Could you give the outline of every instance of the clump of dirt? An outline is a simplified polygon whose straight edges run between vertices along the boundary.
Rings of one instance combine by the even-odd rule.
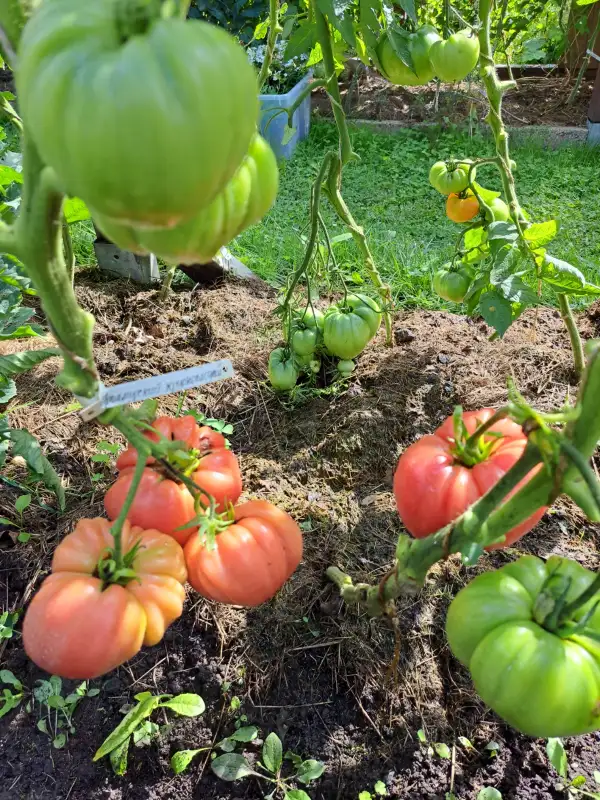
[[[474,695],[467,672],[451,657],[442,631],[448,601],[472,574],[453,559],[433,569],[421,594],[398,603],[399,666],[389,675],[396,645],[393,628],[385,621],[369,621],[359,609],[344,607],[323,573],[335,563],[361,580],[377,582],[390,567],[400,526],[390,489],[398,455],[422,434],[432,431],[459,403],[466,408],[497,406],[506,399],[506,377],[511,374],[526,398],[542,410],[559,406],[575,391],[568,342],[558,313],[546,308],[526,313],[499,342],[490,342],[487,325],[443,312],[399,312],[395,322],[395,345],[387,349],[382,331],[360,359],[356,374],[346,388],[329,396],[299,395],[295,402],[276,396],[264,382],[268,354],[280,336],[273,290],[255,282],[230,281],[202,291],[176,292],[162,305],[154,292],[141,292],[123,282],[95,282],[90,276],[79,280],[78,297],[96,316],[95,352],[102,379],[109,384],[230,357],[237,373],[232,380],[188,392],[183,405],[233,422],[232,448],[240,456],[246,496],[267,498],[293,514],[304,530],[305,554],[301,567],[274,600],[252,611],[211,604],[190,592],[186,612],[156,648],[143,650],[132,662],[93,684],[101,689],[100,696],[83,702],[75,717],[77,731],[64,750],[54,751],[47,737],[35,728],[37,709],[13,711],[0,721],[0,785],[9,798],[135,800],[260,797],[268,790],[254,782],[225,784],[210,773],[210,757],[202,755],[187,774],[174,779],[168,760],[175,750],[202,747],[233,731],[232,694],[241,699],[241,711],[265,733],[277,731],[288,749],[326,762],[326,773],[308,793],[314,798],[353,798],[383,779],[392,798],[438,800],[451,790],[464,800],[474,800],[482,786],[496,786],[506,798],[560,798],[542,743],[512,733]],[[34,430],[68,485],[68,513],[54,514],[48,495],[25,511],[23,524],[34,536],[24,545],[0,537],[0,593],[9,609],[22,607],[47,573],[53,547],[78,517],[102,514],[102,495],[112,478],[112,467],[91,460],[100,440],[119,441],[113,430],[82,422],[67,406],[73,400],[51,383],[59,364],[55,358],[19,378],[11,424]],[[156,744],[132,752],[126,777],[113,777],[107,764],[90,762],[95,749],[121,719],[119,708],[142,690],[170,693],[196,691],[204,697],[208,711],[198,720],[179,720]],[[479,569],[498,567],[519,552],[567,555],[597,569],[598,527],[587,524],[579,511],[560,503],[516,549],[484,556]],[[573,770],[590,778],[598,764],[598,736],[591,735],[567,743]],[[4,642],[3,665],[14,671],[29,689],[42,674],[24,656],[18,635]],[[430,742],[456,745],[452,760],[430,754],[416,736],[421,728]],[[578,318],[582,333],[589,337],[600,334],[599,305]],[[20,489],[3,486],[0,514],[10,516]],[[163,398],[160,411],[175,412],[178,397]],[[7,474],[17,484],[25,479],[16,463]],[[456,737],[466,735],[475,748],[466,750]],[[498,744],[495,755],[484,747],[492,740]]]

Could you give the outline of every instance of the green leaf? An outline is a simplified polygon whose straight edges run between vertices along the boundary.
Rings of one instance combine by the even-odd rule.
[[[40,719],[39,719],[36,726],[39,731],[45,733],[45,734],[49,734],[47,723],[47,720],[44,718]]]
[[[268,18],[257,24],[254,30],[253,39],[259,41],[265,39],[269,30],[270,22]]]
[[[524,238],[531,243],[533,247],[542,247],[549,243],[556,237],[558,230],[558,224],[555,220],[552,220],[540,223],[534,223],[524,231]]]
[[[124,776],[127,770],[129,748],[131,740],[131,737],[129,736],[110,752],[110,761],[114,774],[118,776]]]
[[[107,755],[125,742],[132,734],[144,719],[148,718],[151,714],[159,705],[165,697],[165,695],[154,696],[146,697],[132,709],[127,714],[118,726],[109,735],[94,755],[93,760],[94,762]]]
[[[281,740],[276,733],[272,732],[267,737],[263,746],[262,753],[263,763],[268,770],[274,774],[277,774],[281,766],[283,758],[283,752]]]
[[[580,775],[572,779],[571,786],[576,788],[580,788],[586,784],[586,779],[584,776]]]
[[[381,34],[381,24],[379,19],[381,12],[381,0],[360,0],[359,31],[369,51],[374,54]]]
[[[66,743],[66,735],[63,733],[59,733],[53,740],[53,745],[55,749],[59,749],[63,748]]]
[[[473,745],[469,739],[463,736],[459,736],[458,741],[466,750],[470,751],[475,749]]]
[[[300,789],[293,789],[285,792],[284,796],[284,800],[311,800],[310,796],[307,793]]]
[[[540,277],[546,282],[558,290],[568,293],[578,293],[585,289],[586,281],[584,275],[575,267],[569,263],[546,254],[540,269]]]
[[[229,740],[237,742],[244,742],[246,743],[252,741],[257,737],[258,733],[258,728],[254,726],[246,726],[240,728],[234,732],[231,736],[227,737]]]
[[[576,5],[581,6],[590,5],[598,1],[599,0],[576,0]]]
[[[90,212],[84,201],[76,197],[70,197],[65,202],[63,206],[63,212],[65,220],[69,225],[77,222],[86,220],[91,218]]]
[[[396,27],[389,27],[387,34],[390,42],[394,51],[403,63],[416,74],[412,57],[410,46],[410,34],[403,29]]]
[[[479,310],[486,323],[495,329],[501,338],[512,323],[512,310],[511,305],[502,295],[495,291],[490,291],[482,295],[479,302]]]
[[[30,506],[32,498],[31,494],[25,494],[20,496],[19,496],[15,502],[15,508],[18,513],[21,514]]]
[[[475,182],[473,184],[483,201],[487,204],[491,203],[491,201],[501,196],[501,193],[493,190],[489,190]]]
[[[141,422],[152,423],[156,418],[158,406],[158,399],[148,399],[143,401],[137,409],[129,409],[128,414],[135,419]]]
[[[0,374],[4,376],[9,377],[24,373],[46,360],[52,357],[60,355],[60,351],[56,348],[47,348],[45,349],[27,351],[4,356],[0,356]]]
[[[552,765],[560,777],[566,778],[568,773],[568,762],[566,752],[562,740],[559,738],[549,738],[546,747],[546,751],[549,759]]]
[[[477,800],[502,800],[502,796],[500,792],[496,789],[491,787],[487,787],[482,789],[477,796]]]
[[[414,0],[399,0],[399,4],[402,9],[416,26],[417,22],[418,23]]]
[[[533,305],[539,302],[536,292],[530,287],[517,275],[511,275],[495,285],[502,296],[511,303],[518,303],[528,305]]]
[[[17,389],[15,381],[0,375],[0,404],[6,404],[17,395]]]
[[[450,749],[447,744],[443,743],[433,743],[433,747],[436,753],[440,758],[447,759],[451,759],[451,753]]]
[[[252,769],[242,754],[234,753],[227,753],[218,757],[212,761],[211,766],[212,771],[221,779],[227,781],[235,781],[251,775],[260,775]]]
[[[0,682],[14,686],[18,690],[22,690],[22,684],[16,677],[12,671],[3,668],[0,672]]]
[[[314,759],[309,759],[302,762],[297,769],[295,777],[299,781],[304,784],[307,784],[319,778],[322,774],[325,768],[323,763]]]
[[[424,744],[428,742],[427,741],[426,735],[423,729],[419,729],[417,732],[417,736],[420,742]]]
[[[13,444],[13,454],[22,456],[28,465],[41,479],[47,488],[54,492],[57,498],[60,510],[64,510],[66,502],[64,487],[59,476],[43,453],[40,445],[36,438],[26,430],[20,429],[10,431],[10,438]]]
[[[493,222],[488,227],[488,239],[492,254],[495,254],[502,246],[515,244],[518,240],[519,235],[516,226],[511,222]]]
[[[52,695],[47,699],[46,703],[49,708],[56,709],[62,709],[65,705],[65,701],[63,697],[59,695]]]
[[[182,694],[161,703],[161,707],[165,707],[171,709],[180,716],[193,717],[201,715],[205,710],[205,704],[203,700],[199,695],[193,694]]]
[[[328,19],[329,21],[339,32],[348,45],[353,48],[356,46],[356,40],[352,18],[349,11],[353,3],[348,0],[316,0],[317,7]]]
[[[27,532],[20,532],[17,538],[19,543],[27,543],[31,538],[32,534]]]
[[[296,58],[310,51],[316,42],[316,33],[314,24],[307,21],[303,21],[298,26],[288,41],[283,58],[285,62]]]
[[[372,800],[372,796],[370,792],[365,790],[360,792],[358,798],[358,800]]]
[[[171,758],[170,763],[171,767],[175,774],[179,774],[185,771],[194,758],[201,752],[207,748],[199,748],[201,749],[177,751]]]
[[[293,138],[297,131],[297,129],[288,125],[286,125],[281,141],[282,145],[288,144]]]
[[[374,786],[375,793],[380,796],[387,796],[388,792],[387,791],[386,785],[381,781],[377,781]]]

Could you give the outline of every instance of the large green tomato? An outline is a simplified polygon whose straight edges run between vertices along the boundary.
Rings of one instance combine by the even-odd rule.
[[[376,301],[368,295],[360,294],[348,294],[346,300],[346,304],[359,316],[368,324],[372,339],[376,335],[380,327],[383,316],[380,307]]]
[[[434,72],[441,81],[448,82],[462,81],[476,67],[479,58],[480,48],[478,37],[471,31],[462,30],[450,36],[447,40],[434,42],[431,48],[429,56]]]
[[[456,303],[461,303],[464,299],[471,285],[473,277],[473,273],[471,269],[465,266],[457,269],[453,268],[451,263],[449,263],[434,273],[433,280],[433,289],[440,297],[448,301]]]
[[[300,356],[311,356],[311,361],[316,348],[318,339],[317,328],[295,328],[293,331],[290,344],[294,353]]]
[[[257,79],[242,47],[225,31],[197,20],[160,19],[160,3],[148,4],[133,0],[57,0],[43,2],[23,31],[16,79],[20,112],[43,161],[55,170],[61,189],[71,195],[80,197],[102,216],[143,227],[170,227],[191,217],[210,204],[238,169],[255,133],[258,114]]]
[[[591,612],[584,631],[561,636],[552,630],[548,615],[552,609],[552,603],[564,590],[568,604],[589,587],[596,575],[572,561],[554,556],[546,562],[532,556],[525,556],[493,572],[481,574],[459,593],[450,606],[446,626],[448,640],[453,653],[470,671],[477,692],[488,705],[509,724],[527,735],[545,738],[578,735],[600,729],[600,623],[600,594],[596,595],[573,614],[571,622],[580,623]]]
[[[486,204],[491,208],[491,216],[487,211],[485,214],[485,219],[487,223],[495,222],[508,221],[510,216],[510,211],[508,205],[500,198],[495,198]]]
[[[324,344],[329,353],[344,361],[353,359],[361,353],[373,337],[371,324],[365,319],[366,315],[360,313],[361,309],[352,309],[349,305],[333,305],[326,313],[324,329]]]
[[[298,370],[294,362],[294,358],[290,352],[284,348],[276,348],[270,355],[268,365],[268,374],[271,385],[277,390],[284,391],[289,391],[296,385],[299,375]]]
[[[319,309],[313,306],[309,306],[303,309],[292,309],[292,327],[294,330],[299,327],[315,328],[318,333],[323,331],[325,319],[325,314]],[[286,342],[289,342],[289,320],[286,318],[283,325],[283,331]]]
[[[151,252],[167,262],[177,264],[201,264],[210,262],[220,249],[231,241],[244,230],[261,219],[275,202],[278,186],[278,169],[275,156],[268,143],[257,134],[252,141],[249,151],[237,172],[224,189],[207,208],[201,211],[190,220],[169,229],[156,230],[133,228],[115,223],[93,211],[94,218],[103,233],[120,247],[141,254]]]
[[[435,42],[440,41],[440,37],[434,27],[425,25],[408,37],[408,44],[415,71],[404,64],[395,51],[388,35],[383,38],[378,47],[378,56],[385,76],[392,84],[410,86],[424,85],[432,80],[435,74],[429,58],[429,54],[432,46]]]
[[[435,163],[430,170],[429,179],[432,186],[443,195],[458,194],[468,188],[469,184],[469,164],[472,163],[470,159],[464,159],[460,164],[451,160],[447,162],[441,161]],[[471,179],[475,181],[476,171],[474,167],[471,174]]]

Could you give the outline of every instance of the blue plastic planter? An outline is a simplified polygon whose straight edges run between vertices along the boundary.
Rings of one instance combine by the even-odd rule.
[[[310,130],[311,118],[311,97],[309,93],[294,114],[292,127],[296,130],[293,136],[285,145],[283,140],[287,125],[288,118],[286,113],[279,113],[275,116],[277,109],[289,109],[308,84],[313,74],[309,72],[291,91],[283,95],[260,95],[261,108],[260,129],[261,134],[266,138],[279,159],[283,158],[288,159],[292,156],[299,142],[307,138]]]

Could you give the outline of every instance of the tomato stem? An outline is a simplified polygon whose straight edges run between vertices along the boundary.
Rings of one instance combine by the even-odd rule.
[[[496,411],[488,420],[480,425],[473,434],[468,437],[464,444],[465,449],[468,451],[477,449],[478,443],[482,436],[497,423],[508,416],[510,411],[509,406],[504,406]]]
[[[264,59],[258,79],[258,88],[260,93],[269,77],[278,36],[283,30],[279,23],[279,15],[280,5],[279,0],[270,0],[269,7],[269,30],[265,55]]]
[[[572,618],[573,614],[595,596],[600,590],[600,575],[599,573],[587,589],[582,592],[577,598],[567,605],[563,607],[562,611],[558,619],[558,625],[564,624]]]
[[[146,460],[150,453],[150,448],[147,448],[145,452],[137,448],[138,454],[132,480],[124,502],[119,514],[111,527],[111,532],[114,542],[113,556],[116,566],[117,573],[124,568],[124,555],[122,545],[122,529],[135,498],[138,489],[146,466]]]
[[[577,449],[566,439],[562,439],[560,443],[560,447],[568,458],[574,465],[588,487],[595,503],[600,512],[600,483],[590,465]]]

